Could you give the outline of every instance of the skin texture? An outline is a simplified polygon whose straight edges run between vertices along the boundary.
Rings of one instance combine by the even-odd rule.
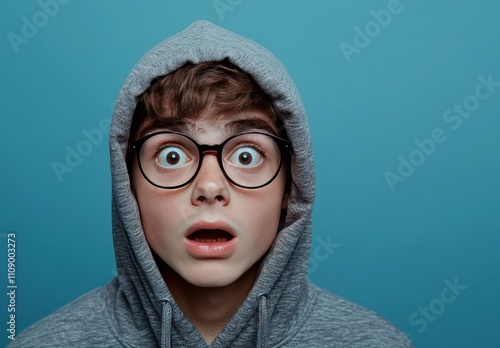
[[[205,153],[202,166],[196,178],[188,185],[179,189],[167,190],[158,188],[148,183],[139,170],[137,163],[133,163],[132,186],[139,206],[144,233],[149,244],[155,255],[160,272],[179,306],[196,327],[207,343],[211,343],[233,315],[246,297],[256,278],[260,261],[270,247],[277,233],[281,213],[286,204],[286,169],[283,165],[279,174],[269,185],[258,189],[244,189],[233,185],[224,177],[214,153]],[[187,134],[200,144],[218,144],[233,134],[234,130],[226,129],[225,125],[236,120],[253,120],[264,121],[277,134],[276,127],[267,115],[257,112],[246,112],[233,115],[222,116],[217,118],[202,116],[194,121],[188,120]],[[230,229],[235,236],[233,240],[235,246],[229,255],[222,257],[194,257],[186,247],[186,236],[194,226],[208,228],[212,226],[223,226]],[[262,129],[250,128],[248,130],[262,131]],[[143,125],[139,130],[143,129],[148,125]]]

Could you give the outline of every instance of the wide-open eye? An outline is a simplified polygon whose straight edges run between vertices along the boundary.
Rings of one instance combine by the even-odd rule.
[[[175,169],[181,167],[190,161],[190,159],[186,153],[180,148],[175,146],[167,146],[160,150],[157,155],[156,160],[158,165],[164,168],[171,169]]]
[[[239,167],[248,168],[252,168],[257,166],[261,164],[263,160],[263,156],[257,150],[253,148],[248,146],[244,146],[237,149],[232,153],[229,159],[232,164]]]

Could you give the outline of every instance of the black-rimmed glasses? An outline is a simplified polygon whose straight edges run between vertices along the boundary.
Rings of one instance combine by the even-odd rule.
[[[200,145],[188,136],[182,133],[167,131],[162,131],[150,134],[132,143],[132,149],[136,152],[139,168],[145,178],[154,186],[165,189],[175,189],[186,185],[193,181],[202,166],[203,154],[207,152],[216,152],[220,167],[225,177],[233,184],[239,187],[250,189],[256,189],[267,185],[273,181],[279,173],[283,160],[290,146],[288,141],[270,134],[253,131],[240,133],[230,137],[220,144],[216,145]]]

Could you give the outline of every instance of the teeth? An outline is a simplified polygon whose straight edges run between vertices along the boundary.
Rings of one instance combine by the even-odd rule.
[[[200,238],[196,238],[194,239],[196,242],[205,243],[226,242],[227,242],[227,238],[223,237],[221,238],[216,239]]]

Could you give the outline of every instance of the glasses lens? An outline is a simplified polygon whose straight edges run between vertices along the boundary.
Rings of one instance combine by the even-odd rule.
[[[280,168],[281,158],[280,148],[272,137],[264,134],[257,133],[239,134],[224,145],[222,156],[222,163],[227,176],[237,184],[246,187],[256,187],[264,185],[274,178]]]
[[[196,144],[188,138],[180,134],[162,133],[153,136],[147,139],[141,147],[140,156],[140,163],[145,177],[151,182],[158,186],[165,187],[173,187],[181,185],[189,181],[196,171],[199,161],[199,154]]]

